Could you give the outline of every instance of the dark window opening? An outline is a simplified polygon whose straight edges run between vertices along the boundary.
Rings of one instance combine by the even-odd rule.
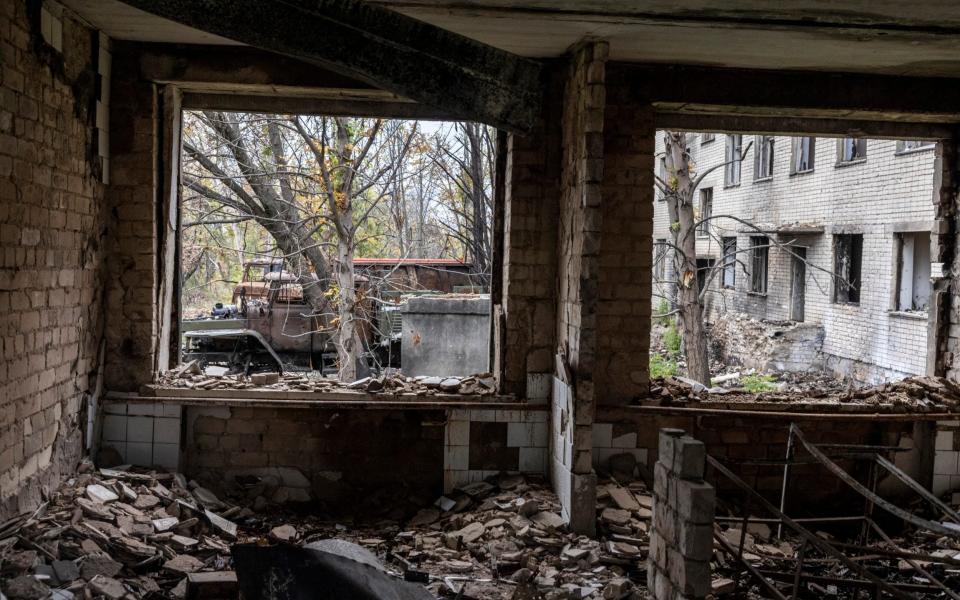
[[[750,255],[751,273],[750,292],[758,294],[767,294],[767,279],[769,248],[769,240],[767,236],[751,236]]]
[[[725,289],[735,289],[736,259],[737,241],[735,237],[727,237],[722,239],[723,249],[723,265],[722,284]]]
[[[863,249],[863,234],[841,234],[834,236],[834,267],[836,282],[834,289],[834,303],[858,304],[860,300],[862,255]]]
[[[725,186],[732,186],[739,185],[741,177],[741,167],[742,135],[727,135],[725,151]]]
[[[867,148],[867,143],[866,139],[860,138],[845,138],[840,140],[838,145],[839,149],[839,154],[838,158],[839,162],[849,162],[861,160],[866,158]]]
[[[814,167],[815,137],[799,137],[793,139],[791,171],[793,174],[812,171]]]
[[[700,190],[700,198],[699,217],[696,229],[696,233],[698,237],[707,237],[710,232],[710,221],[712,214],[713,191],[712,187]]]
[[[756,136],[756,142],[757,146],[755,154],[754,175],[755,180],[767,179],[773,177],[774,151],[774,136]]]

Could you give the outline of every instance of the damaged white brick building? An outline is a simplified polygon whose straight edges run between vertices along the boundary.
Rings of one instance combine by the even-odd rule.
[[[934,142],[853,138],[827,138],[699,133],[688,135],[688,145],[697,173],[709,172],[694,193],[699,281],[709,289],[705,296],[705,318],[715,326],[715,347],[726,359],[751,367],[792,371],[818,369],[869,384],[926,372],[928,312],[932,276],[938,276],[939,264],[931,264],[931,231],[934,225],[935,147]],[[655,203],[654,242],[654,307],[672,299],[673,259],[667,203],[659,192]],[[658,169],[664,170],[662,134],[657,137]],[[757,329],[756,320],[798,322]],[[772,334],[787,341],[773,350],[769,341]]]

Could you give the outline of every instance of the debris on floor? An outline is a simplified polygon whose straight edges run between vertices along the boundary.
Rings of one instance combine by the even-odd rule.
[[[281,391],[330,392],[347,391],[363,391],[373,394],[383,393],[424,396],[445,394],[490,395],[495,394],[495,379],[489,372],[462,377],[443,377],[427,376],[407,377],[397,373],[368,377],[349,383],[343,383],[333,378],[323,376],[315,372],[273,373],[235,374],[213,375],[204,373],[194,360],[161,375],[157,383],[149,387],[182,389],[211,390],[227,389],[232,390],[259,389]]]
[[[705,404],[738,404],[751,403],[822,405],[864,407],[895,410],[907,408],[913,411],[926,412],[947,412],[960,411],[960,384],[946,378],[936,377],[912,377],[900,381],[862,389],[842,388],[828,388],[795,392],[775,391],[751,393],[736,387],[714,387],[709,389],[695,381],[680,377],[669,377],[654,381],[651,386],[651,398],[660,405],[688,404],[694,402]]]

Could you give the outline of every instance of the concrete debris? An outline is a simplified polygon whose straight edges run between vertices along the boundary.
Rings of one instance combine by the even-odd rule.
[[[260,389],[279,391],[335,392],[352,391],[362,391],[375,394],[427,396],[449,394],[472,395],[493,395],[495,391],[495,380],[489,372],[462,377],[430,377],[426,376],[408,377],[399,374],[383,375],[376,377],[366,377],[350,383],[343,383],[315,372],[303,373],[255,373],[249,376],[241,374],[231,375],[214,375],[174,369],[161,375],[155,387],[172,389],[231,390]]]
[[[724,389],[722,393],[717,393],[718,388],[701,389],[701,385],[681,377],[669,377],[654,381],[651,386],[651,398],[660,405],[668,406],[695,403],[708,406],[713,404],[735,405],[764,403],[774,405],[791,404],[816,405],[820,404],[843,408],[898,411],[906,410],[924,412],[960,412],[960,384],[943,377],[912,377],[896,382],[858,389],[836,385],[830,386],[816,386],[798,391],[780,390],[752,393],[739,388]]]
[[[288,542],[296,538],[297,534],[296,528],[288,524],[285,524],[274,528],[270,532],[270,537],[279,541]]]

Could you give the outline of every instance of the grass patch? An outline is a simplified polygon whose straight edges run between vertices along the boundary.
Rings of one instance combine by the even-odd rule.
[[[751,393],[756,393],[770,391],[776,389],[775,378],[771,375],[752,374],[741,377],[741,381],[745,390]]]
[[[665,347],[671,357],[676,357],[679,355],[681,346],[681,337],[676,324],[676,320],[672,320],[665,331],[663,339]]]
[[[664,378],[676,375],[678,368],[677,362],[659,354],[655,353],[650,355],[649,365],[651,378]]]

